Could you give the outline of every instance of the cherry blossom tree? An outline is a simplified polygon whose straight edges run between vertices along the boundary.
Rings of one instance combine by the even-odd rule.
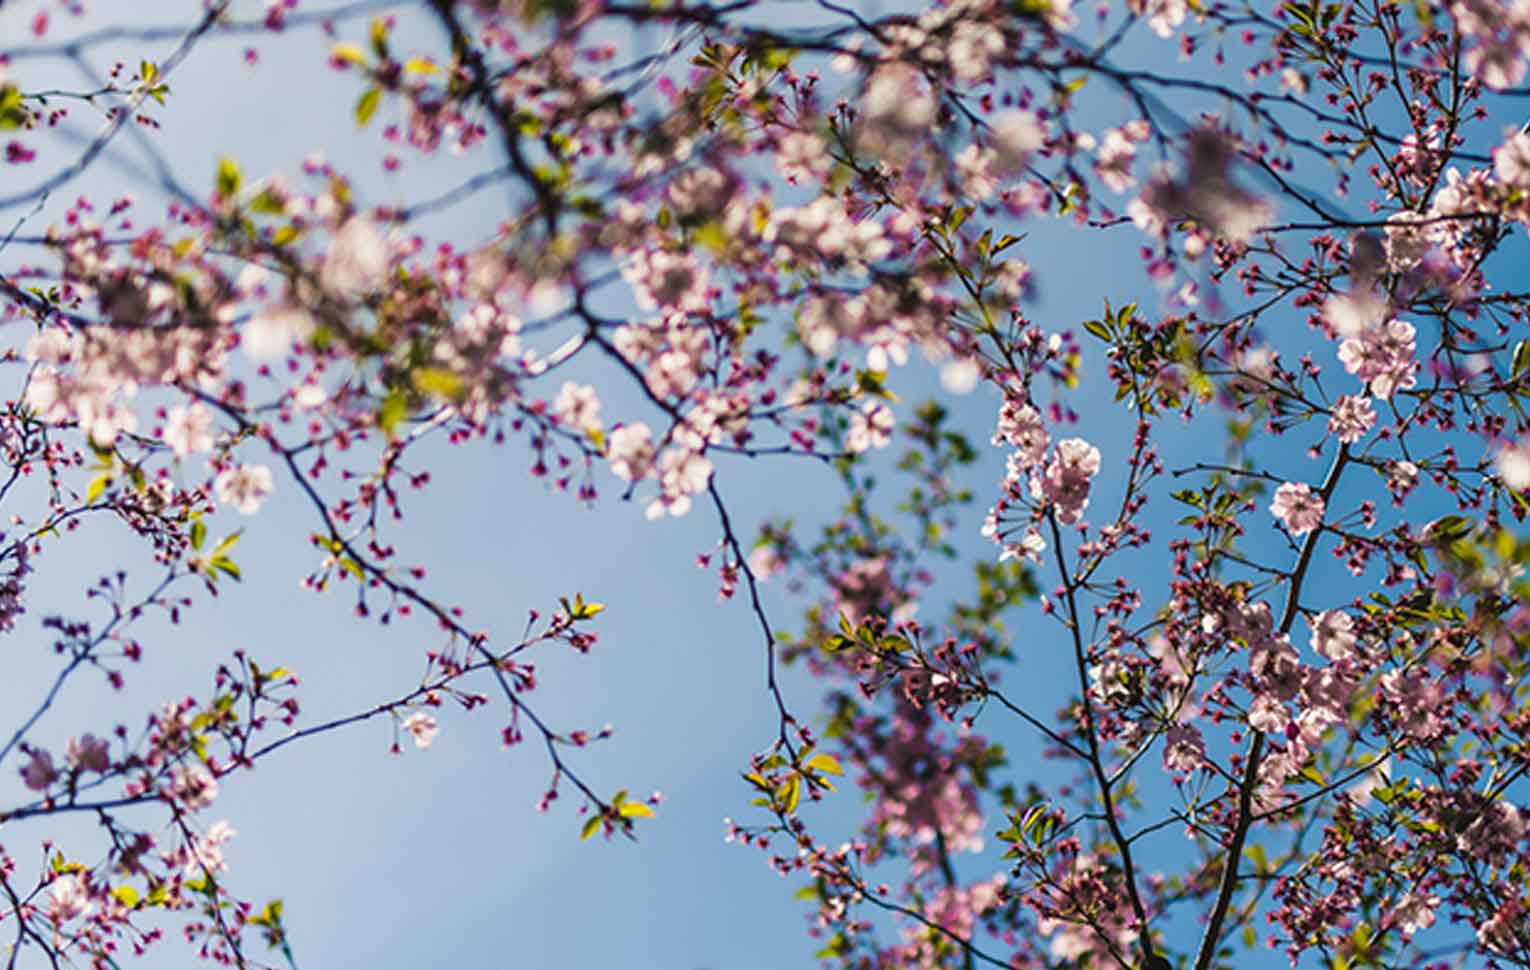
[[[550,773],[540,808],[571,816],[569,837],[640,837],[662,806],[580,758],[610,734],[542,716],[536,658],[622,635],[593,590],[534,605],[524,628],[461,611],[400,538],[413,496],[455,471],[432,447],[502,448],[573,505],[631,501],[635,530],[701,516],[716,536],[698,558],[759,634],[738,675],[760,679],[777,715],[742,759],[726,839],[756,850],[799,891],[821,961],[842,967],[1219,968],[1282,957],[1305,967],[1530,966],[1530,584],[1523,575],[1530,479],[1524,226],[1530,225],[1530,5],[1516,1],[953,0],[935,5],[587,0],[186,0],[154,8],[34,0],[1,10],[0,121],[6,148],[0,276],[5,312],[0,631],[46,630],[50,677],[0,732],[0,926],[10,965],[107,966],[178,944],[235,967],[299,965],[278,900],[246,899],[223,854],[240,821],[217,814],[219,787],[297,743],[364,724],[392,724],[395,747],[427,749],[454,730],[498,733],[520,771]],[[282,493],[304,506],[312,541],[293,578],[354,610],[357,626],[412,623],[428,641],[419,682],[331,721],[305,717],[301,656],[221,655],[202,695],[166,700],[135,689],[149,620],[193,626],[241,580],[239,538]],[[164,113],[187,85],[242,84],[267,56],[319,58],[376,166],[351,172],[292,142],[281,170],[180,152]],[[37,614],[29,589],[99,521],[127,529],[142,554],[89,583],[74,612]],[[778,518],[745,521],[729,490],[762,462],[788,463],[844,494],[829,514],[779,498]],[[1140,281],[1051,266],[1030,238],[1059,230],[1140,250]],[[134,722],[57,725],[57,701],[84,678],[102,678],[141,712]],[[1042,319],[1037,293],[1084,287],[1101,309],[1092,319]],[[125,145],[134,195],[99,187]],[[67,845],[55,827],[85,815],[101,836]],[[433,187],[403,200],[378,184],[396,172]],[[232,38],[244,63],[205,57],[206,46]]]

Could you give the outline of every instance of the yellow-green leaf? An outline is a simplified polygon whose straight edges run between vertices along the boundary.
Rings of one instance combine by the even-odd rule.
[[[387,434],[391,435],[400,422],[409,414],[409,408],[408,399],[402,392],[395,390],[385,398],[377,413],[377,421],[380,428]]]
[[[592,837],[599,828],[602,821],[602,817],[598,815],[594,815],[584,823],[580,836],[581,840],[586,840]]]
[[[382,17],[375,17],[371,23],[370,38],[374,50],[380,58],[386,59],[388,55],[387,42],[389,30],[388,21]]]
[[[621,806],[620,813],[623,817],[630,818],[650,818],[655,816],[654,811],[646,804],[642,802],[627,802]]]
[[[795,812],[800,801],[801,787],[801,781],[799,776],[793,775],[783,784],[776,794],[776,798],[781,807],[783,813],[789,815]]]
[[[113,476],[109,473],[102,473],[94,478],[89,485],[86,493],[85,500],[87,504],[92,503],[103,494],[113,481]]]
[[[137,908],[141,898],[136,888],[130,885],[125,884],[115,887],[111,892],[111,897],[125,907],[129,909]]]
[[[839,776],[844,774],[842,767],[834,756],[824,753],[820,753],[813,756],[807,763],[808,768],[815,771]]]
[[[358,127],[365,127],[375,113],[380,103],[382,92],[380,88],[374,86],[368,88],[359,98],[355,107],[354,112]]]
[[[237,162],[230,158],[224,156],[219,162],[216,179],[216,187],[220,196],[225,199],[231,199],[237,194],[242,184],[242,174]]]
[[[459,398],[463,390],[463,380],[451,371],[440,368],[422,368],[413,372],[413,382],[420,391],[450,400]]]
[[[352,43],[336,43],[331,50],[332,58],[348,63],[363,66],[367,64],[368,60],[366,53],[360,46]]]

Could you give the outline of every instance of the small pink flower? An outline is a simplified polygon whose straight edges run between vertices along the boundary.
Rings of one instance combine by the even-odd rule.
[[[1405,938],[1410,938],[1419,931],[1431,927],[1435,922],[1435,911],[1441,902],[1438,896],[1431,894],[1421,894],[1414,892],[1407,895],[1399,902],[1391,917],[1391,921],[1399,928]]]
[[[1306,483],[1285,483],[1277,489],[1270,507],[1272,514],[1294,535],[1303,535],[1321,526],[1325,508],[1322,498],[1314,494]]]
[[[1380,325],[1369,327],[1342,341],[1338,356],[1348,372],[1366,382],[1371,393],[1386,401],[1396,390],[1411,388],[1416,384],[1416,330],[1411,324],[1395,319]]]
[[[1353,657],[1357,639],[1352,630],[1354,621],[1348,614],[1337,611],[1324,611],[1313,620],[1310,644],[1314,651],[1333,661],[1339,661]]]
[[[50,754],[43,750],[33,750],[30,759],[21,772],[24,782],[29,789],[40,791],[46,790],[59,776]]]
[[[421,711],[416,711],[408,716],[404,721],[402,726],[413,738],[415,746],[420,749],[425,749],[431,746],[439,732],[438,721],[430,715]]]
[[[261,465],[242,465],[220,472],[214,482],[214,491],[218,501],[225,505],[232,505],[243,515],[254,515],[274,490],[273,477],[269,468]]]
[[[336,233],[321,268],[320,281],[326,290],[346,296],[356,296],[379,289],[386,281],[391,257],[388,241],[371,218],[364,216],[354,216],[346,221]]]
[[[1345,395],[1336,402],[1328,424],[1328,431],[1345,444],[1355,444],[1375,425],[1376,415],[1369,398],[1358,395]]]
[[[1075,523],[1087,507],[1092,478],[1100,469],[1101,457],[1098,449],[1083,439],[1071,438],[1058,443],[1052,461],[1047,465],[1040,489],[1045,498],[1055,504],[1059,521],[1065,524]]]
[[[1496,457],[1496,466],[1500,481],[1507,487],[1515,491],[1522,491],[1530,487],[1530,437],[1525,437],[1501,450]]]
[[[72,737],[66,742],[65,753],[67,763],[74,769],[102,773],[109,769],[111,762],[108,742],[88,733],[76,739]]]
[[[1165,768],[1171,771],[1187,773],[1196,770],[1205,762],[1205,744],[1200,731],[1194,725],[1184,724],[1177,724],[1170,727],[1165,734],[1165,745],[1163,760]]]
[[[858,411],[852,415],[845,445],[850,452],[859,453],[871,449],[885,448],[891,443],[896,421],[892,410],[879,402],[868,402]]]
[[[53,883],[50,892],[49,914],[55,921],[61,923],[88,914],[93,905],[84,879],[77,872],[58,877]]]
[[[757,546],[751,553],[748,560],[750,569],[757,581],[764,581],[784,569],[784,562],[774,546],[767,545]]]
[[[187,765],[179,765],[171,772],[171,793],[188,808],[194,811],[211,805],[217,796],[219,789],[216,779],[208,769],[199,763]]]
[[[582,385],[569,381],[563,384],[554,402],[554,411],[561,423],[570,428],[582,430],[601,428],[600,401],[594,388],[588,385]]]
[[[1255,697],[1248,710],[1247,719],[1249,725],[1256,730],[1267,734],[1283,730],[1289,722],[1289,714],[1285,707],[1275,696],[1268,694],[1261,694]]]
[[[210,409],[198,402],[188,406],[178,406],[170,411],[163,433],[164,440],[170,447],[177,458],[185,458],[193,454],[210,451],[215,443],[214,430],[214,416]]]
[[[645,423],[639,422],[617,428],[610,434],[608,444],[608,457],[614,474],[626,481],[636,481],[648,476],[653,468],[655,453],[651,431]]]

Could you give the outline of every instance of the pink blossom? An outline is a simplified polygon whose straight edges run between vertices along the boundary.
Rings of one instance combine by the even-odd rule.
[[[344,223],[336,233],[325,258],[320,274],[320,281],[326,290],[340,295],[353,297],[380,289],[386,281],[390,263],[390,255],[388,242],[372,219],[366,216],[353,216]]]
[[[647,507],[646,514],[649,519],[656,519],[667,513],[673,516],[684,516],[691,508],[691,497],[705,490],[710,480],[713,468],[711,461],[704,456],[700,450],[680,442],[661,453],[657,465],[660,490],[658,497]]]
[[[1441,901],[1438,896],[1431,893],[1423,893],[1415,891],[1409,893],[1401,899],[1391,913],[1390,922],[1400,929],[1404,938],[1410,938],[1419,931],[1429,928],[1435,923],[1435,912]]]
[[[1530,134],[1523,131],[1515,131],[1505,142],[1493,150],[1494,173],[1499,181],[1508,186],[1523,189],[1530,189]]]
[[[169,412],[163,434],[164,439],[176,456],[183,459],[193,454],[210,451],[214,444],[214,416],[210,409],[200,403],[195,403],[189,406],[181,405],[174,408]]]
[[[688,312],[704,311],[708,304],[709,274],[704,266],[690,254],[663,250],[642,250],[633,254],[623,268],[623,275],[634,289],[638,304],[645,309],[661,309]]]
[[[85,879],[80,873],[68,873],[55,878],[50,888],[49,899],[49,916],[56,922],[61,923],[87,915],[94,906]]]
[[[1132,173],[1136,158],[1136,145],[1119,129],[1110,129],[1105,134],[1096,154],[1095,171],[1107,188],[1118,193],[1125,192],[1136,184]]]
[[[1305,483],[1285,483],[1277,488],[1269,510],[1294,535],[1301,535],[1321,527],[1325,507],[1322,498],[1312,492]]]
[[[614,474],[626,481],[636,481],[648,476],[652,470],[655,454],[650,428],[644,423],[638,422],[616,428],[609,436],[607,456]]]
[[[422,711],[415,711],[406,717],[402,723],[403,729],[412,736],[415,746],[420,749],[429,748],[439,733],[439,728],[437,720],[429,714]]]
[[[823,177],[829,172],[832,162],[823,139],[811,132],[793,131],[782,138],[775,152],[775,162],[777,169],[788,181],[795,182]]]
[[[211,826],[206,834],[196,839],[187,855],[184,868],[187,876],[194,876],[201,872],[214,874],[227,870],[227,865],[222,847],[239,833],[225,820],[219,820]]]
[[[1166,38],[1172,37],[1176,28],[1182,24],[1190,6],[1187,0],[1128,0],[1128,6],[1134,13],[1148,18],[1149,26],[1159,37]]]
[[[177,764],[171,773],[171,792],[175,798],[193,812],[211,805],[218,795],[219,785],[210,771],[200,763]]]
[[[971,17],[958,20],[951,32],[947,55],[953,73],[959,80],[970,84],[990,79],[992,75],[992,63],[1006,50],[1006,41],[1004,33],[992,23],[979,18]]]
[[[846,449],[854,454],[875,448],[886,448],[891,442],[896,420],[890,408],[880,402],[869,401],[851,416],[850,425],[845,442]]]
[[[749,570],[757,580],[764,581],[785,569],[785,564],[775,547],[767,544],[758,546],[752,550],[748,558]]]
[[[1508,488],[1514,491],[1523,491],[1530,488],[1530,437],[1522,437],[1517,441],[1501,449],[1496,456],[1495,463],[1500,481]]]
[[[1051,440],[1046,430],[1039,411],[1029,404],[1016,399],[1006,399],[999,413],[997,429],[992,438],[992,444],[1008,443],[1016,448],[1016,461],[1021,468],[1026,469],[1041,464]]]
[[[1266,694],[1258,694],[1253,700],[1248,710],[1247,719],[1249,726],[1256,730],[1267,734],[1282,731],[1290,720],[1289,713],[1281,702],[1276,697]]]
[[[107,771],[111,764],[109,744],[106,740],[97,738],[92,734],[88,733],[78,738],[71,737],[67,740],[65,750],[66,763],[75,770],[103,773]]]
[[[1387,464],[1388,488],[1399,498],[1404,497],[1417,485],[1420,473],[1418,467],[1410,461],[1394,461]]]
[[[1045,498],[1056,506],[1059,521],[1065,524],[1076,522],[1087,507],[1092,477],[1099,471],[1101,459],[1099,450],[1082,438],[1070,438],[1058,443],[1052,461],[1047,465],[1041,488]]]
[[[553,404],[554,412],[561,423],[568,427],[583,430],[597,429],[601,428],[600,411],[600,401],[594,388],[588,385],[581,385],[568,380],[562,386]]]
[[[998,187],[999,181],[995,170],[996,154],[992,149],[973,143],[965,147],[955,158],[956,170],[961,182],[964,194],[976,200],[985,200],[992,196]]]
[[[315,332],[316,326],[312,316],[304,309],[292,303],[283,302],[266,305],[249,320],[240,335],[240,347],[252,360],[263,361],[278,358],[287,353],[296,344],[306,343]]]
[[[1359,395],[1346,395],[1339,398],[1335,404],[1328,423],[1328,431],[1344,444],[1355,444],[1374,426],[1376,415],[1369,398]]]
[[[265,465],[240,465],[218,473],[214,481],[214,492],[219,503],[233,507],[246,516],[255,514],[272,493],[274,488],[272,473]]]
[[[32,751],[28,761],[21,771],[21,775],[27,787],[35,791],[44,791],[60,776],[48,751],[38,749]]]
[[[937,99],[922,75],[912,67],[894,62],[881,67],[869,77],[861,102],[864,120],[859,135],[864,147],[871,152],[893,156],[907,155],[929,131],[935,120],[938,108]]]
[[[997,166],[1002,172],[1013,173],[1021,171],[1034,153],[1044,146],[1046,137],[1045,130],[1034,114],[1028,111],[1013,110],[1004,113],[994,120],[992,132],[992,146],[996,153]]]
[[[1319,614],[1312,622],[1310,645],[1315,652],[1335,662],[1346,660],[1354,656],[1357,638],[1353,632],[1353,620],[1348,614],[1340,611],[1330,610]]]
[[[1366,382],[1372,394],[1384,400],[1389,399],[1396,390],[1415,386],[1417,366],[1414,361],[1415,345],[1415,331],[1411,324],[1395,319],[1384,324],[1368,328],[1342,342],[1339,349],[1339,356],[1347,371]]]
[[[1165,734],[1165,746],[1163,754],[1163,762],[1166,769],[1173,772],[1187,773],[1198,769],[1206,760],[1205,744],[1200,730],[1191,724],[1181,724],[1177,723],[1169,727]]]

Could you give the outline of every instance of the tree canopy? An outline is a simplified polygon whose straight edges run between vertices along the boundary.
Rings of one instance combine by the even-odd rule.
[[[694,562],[753,632],[726,664],[769,699],[725,785],[737,800],[722,837],[756,850],[796,891],[819,961],[849,968],[918,968],[1530,967],[1530,579],[1530,435],[1525,226],[1530,226],[1530,4],[1475,1],[959,0],[933,4],[654,0],[172,0],[140,6],[32,0],[0,9],[2,404],[0,411],[0,619],[9,670],[0,746],[0,933],[10,965],[115,967],[180,948],[238,968],[304,964],[281,898],[250,896],[224,854],[242,820],[219,815],[219,789],[329,734],[412,752],[482,731],[510,750],[486,771],[547,776],[541,803],[568,839],[637,839],[664,823],[667,801],[644,787],[644,759],[590,760],[617,730],[578,698],[627,622],[596,587],[475,613],[435,571],[452,556],[410,512],[463,477],[482,450],[571,507],[616,505],[639,535],[703,522]],[[243,592],[245,534],[300,521],[298,541],[262,565],[344,612],[356,639],[406,626],[415,678],[331,715],[300,675],[324,644],[210,642],[195,664],[201,691],[166,700],[147,671],[169,630],[202,631]],[[345,161],[315,153],[302,104],[344,106]],[[193,149],[200,124],[245,129],[225,151]],[[525,546],[474,570],[536,570],[543,550]],[[74,701],[104,684],[125,718]],[[191,121],[176,105],[199,96],[228,113]],[[1060,292],[1092,310],[1060,318]],[[515,507],[462,511],[515,521]],[[658,642],[646,662],[677,664]]]

